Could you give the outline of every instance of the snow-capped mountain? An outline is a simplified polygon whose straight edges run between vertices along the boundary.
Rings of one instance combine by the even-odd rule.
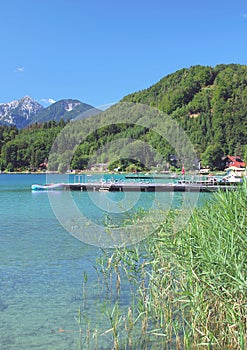
[[[8,103],[0,103],[0,124],[15,125],[20,128],[24,127],[31,122],[34,117],[44,109],[44,107],[29,96],[26,96],[21,99],[13,101]]]
[[[41,123],[46,122],[52,120],[58,121],[62,119],[65,121],[69,120],[74,119],[79,115],[83,114],[87,111],[90,111],[89,112],[94,110],[93,106],[83,103],[78,100],[70,99],[63,99],[52,104],[48,107],[44,109],[39,113],[36,116],[32,121],[32,123],[36,122]],[[93,113],[90,114],[93,115]]]
[[[65,121],[77,118],[79,116],[82,118],[97,114],[101,111],[88,104],[80,102],[79,100],[68,99],[64,99],[56,102],[45,108],[40,104],[28,96],[26,96],[19,100],[6,103],[0,103],[0,124],[15,125],[19,128],[23,128],[31,124],[36,123],[42,123],[54,120],[54,121],[58,122],[62,119]]]

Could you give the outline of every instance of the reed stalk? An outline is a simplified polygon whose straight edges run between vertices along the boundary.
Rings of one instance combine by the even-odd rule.
[[[208,203],[202,208],[196,209],[186,227],[177,233],[173,228],[180,214],[178,210],[171,211],[159,228],[153,235],[138,245],[128,248],[116,249],[103,252],[103,257],[97,270],[102,276],[104,287],[109,291],[108,298],[112,305],[105,314],[110,322],[110,331],[113,336],[113,349],[120,349],[203,349],[226,349],[243,350],[247,348],[247,218],[246,214],[247,192],[246,183],[234,192],[217,193],[212,201]]]

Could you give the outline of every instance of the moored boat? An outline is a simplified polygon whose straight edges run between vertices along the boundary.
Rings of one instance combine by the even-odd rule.
[[[235,174],[231,173],[229,173],[229,174],[223,177],[222,180],[223,181],[229,183],[239,183],[243,182],[243,178]]]
[[[43,185],[37,184],[33,184],[31,187],[32,191],[39,191],[56,190],[62,190],[64,186],[63,185],[62,183],[57,183],[59,184],[47,184]]]

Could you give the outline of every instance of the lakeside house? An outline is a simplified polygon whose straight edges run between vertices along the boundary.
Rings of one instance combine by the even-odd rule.
[[[227,169],[231,167],[240,168],[246,168],[247,164],[238,156],[231,156],[227,155],[229,156],[222,157],[222,169]]]

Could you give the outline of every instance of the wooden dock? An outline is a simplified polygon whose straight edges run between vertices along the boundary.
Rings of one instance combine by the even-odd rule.
[[[155,183],[121,182],[105,183],[97,182],[95,183],[67,183],[61,184],[60,189],[66,190],[77,191],[104,191],[115,192],[214,192],[220,190],[224,191],[236,189],[237,185],[229,183],[230,184],[212,184],[190,183]],[[47,189],[49,189],[48,186],[47,184]]]

